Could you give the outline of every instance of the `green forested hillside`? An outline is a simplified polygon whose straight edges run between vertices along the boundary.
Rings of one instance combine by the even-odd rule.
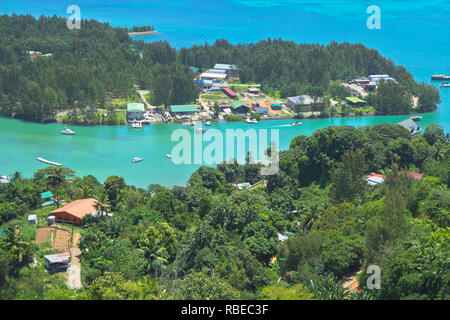
[[[92,20],[82,20],[81,29],[68,30],[65,19],[56,17],[9,16],[2,15],[0,21],[0,115],[41,122],[54,121],[57,111],[67,111],[69,121],[77,123],[79,114],[88,117],[85,106],[94,106],[111,112],[113,98],[139,99],[134,85],[150,90],[150,104],[164,106],[194,102],[198,94],[193,82],[194,75],[187,66],[197,66],[204,70],[212,67],[217,63],[231,63],[239,65],[241,81],[261,83],[264,92],[278,92],[283,97],[301,94],[309,94],[317,97],[344,94],[341,87],[335,85],[332,81],[373,74],[387,73],[398,81],[398,85],[386,84],[378,94],[368,99],[378,113],[387,114],[407,113],[412,111],[410,95],[417,95],[420,99],[417,111],[425,112],[434,110],[439,100],[439,93],[435,87],[415,82],[412,75],[404,68],[381,56],[376,50],[367,48],[360,44],[339,43],[333,42],[326,46],[314,44],[298,44],[288,41],[270,39],[253,44],[232,45],[225,40],[218,40],[212,45],[194,46],[177,50],[173,48],[166,42],[154,42],[134,41],[129,37],[127,28],[117,28]],[[29,55],[29,51],[40,51],[42,56]],[[109,116],[103,123],[114,123],[114,117]]]
[[[111,176],[103,184],[90,175],[70,182],[72,171],[52,168],[38,171],[32,179],[24,179],[17,173],[9,184],[0,184],[0,226],[6,233],[0,240],[0,299],[333,299],[449,299],[448,273],[450,233],[450,150],[448,136],[438,124],[430,125],[421,136],[412,139],[408,131],[399,125],[383,124],[372,127],[330,127],[317,131],[311,137],[299,136],[293,140],[289,149],[280,153],[280,172],[274,176],[260,177],[257,165],[219,165],[215,168],[202,167],[192,175],[186,187],[166,188],[156,184],[142,190],[128,185],[121,177]],[[67,201],[91,197],[109,205],[106,209],[115,216],[98,220],[85,219],[86,228],[75,230],[81,233],[80,249],[85,288],[76,292],[65,289],[65,284],[42,269],[42,247],[32,245],[33,230],[26,226],[25,216],[39,207],[39,192],[52,191]],[[377,265],[382,271],[381,290],[369,290],[366,285],[368,265]],[[361,286],[361,292],[350,292],[343,288],[341,281],[355,274]],[[386,181],[376,186],[369,186],[362,178],[369,172],[383,173]],[[253,190],[237,190],[232,184],[239,182],[255,183],[267,178],[267,186],[262,185]],[[38,267],[34,268],[26,262],[30,255],[38,257]],[[414,180],[409,171],[425,174],[421,180]],[[282,232],[290,238],[282,242],[278,240],[277,232]]]

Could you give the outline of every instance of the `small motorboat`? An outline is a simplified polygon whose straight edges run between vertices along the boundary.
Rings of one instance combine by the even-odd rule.
[[[259,122],[255,119],[252,119],[246,118],[244,121],[249,124],[256,124]]]
[[[144,159],[142,158],[136,157],[131,161],[134,163],[140,162]]]
[[[172,158],[170,154],[167,154],[166,157],[170,159],[171,158]]]
[[[412,120],[415,121],[419,121],[423,118],[420,116],[413,116],[409,118]]]
[[[75,133],[75,132],[67,128],[66,128],[60,132],[62,133],[60,134],[69,135],[74,135]]]
[[[200,134],[205,132],[207,130],[203,128],[199,128],[201,129],[197,129],[195,132]]]
[[[205,125],[209,126],[212,124],[210,123],[212,122],[208,121],[204,123],[206,124]]]
[[[450,86],[450,84],[448,83],[442,83],[440,86],[440,87],[445,88],[449,88]]]
[[[298,126],[304,124],[301,122],[294,122],[296,123],[291,123],[291,126]]]

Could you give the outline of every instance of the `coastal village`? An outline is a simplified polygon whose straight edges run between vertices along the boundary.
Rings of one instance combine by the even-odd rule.
[[[330,97],[328,102],[325,97],[316,97],[305,94],[286,98],[274,97],[263,92],[259,83],[241,83],[239,76],[239,67],[234,64],[215,64],[214,68],[200,72],[199,68],[193,66],[189,67],[195,75],[195,85],[199,92],[199,97],[194,104],[184,105],[172,105],[165,109],[160,106],[152,106],[146,101],[150,92],[138,90],[142,102],[127,102],[127,109],[126,118],[128,125],[134,128],[142,128],[142,126],[156,122],[173,122],[188,126],[200,123],[208,125],[216,121],[243,121],[249,124],[255,124],[262,120],[317,118],[331,116],[374,115],[375,111],[365,99],[369,94],[376,91],[380,81],[397,81],[392,77],[386,74],[378,75],[370,75],[366,78],[349,79],[338,84],[347,89],[352,95],[342,99],[335,97]],[[323,104],[329,105],[333,112],[327,115],[323,110]],[[417,108],[418,98],[413,96],[412,107]],[[410,118],[415,121],[420,120],[420,116]],[[295,122],[291,124],[300,126],[301,122]]]

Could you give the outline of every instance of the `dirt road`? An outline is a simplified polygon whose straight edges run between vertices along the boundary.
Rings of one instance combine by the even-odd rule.
[[[81,265],[79,256],[81,255],[81,251],[78,247],[80,237],[80,233],[74,233],[72,241],[72,248],[70,248],[71,260],[71,266],[67,269],[68,275],[68,279],[67,284],[68,288],[72,290],[76,290],[82,288],[81,277]]]

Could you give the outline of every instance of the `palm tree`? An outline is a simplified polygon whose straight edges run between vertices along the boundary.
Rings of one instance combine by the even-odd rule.
[[[94,208],[95,208],[97,212],[97,216],[99,219],[103,219],[104,217],[108,212],[108,206],[109,205],[105,204],[106,200],[106,195],[102,193],[100,197],[97,197],[95,202],[94,204]]]
[[[9,227],[6,231],[6,236],[4,242],[4,246],[7,251],[14,257],[14,262],[21,263],[25,257],[31,256],[32,250],[32,245],[28,242],[24,241],[21,233],[14,227]]]
[[[67,168],[55,167],[51,167],[44,169],[44,173],[47,177],[47,181],[49,186],[55,191],[55,195],[57,207],[59,208],[59,191],[66,183],[68,178],[69,178],[73,177],[75,172]]]

